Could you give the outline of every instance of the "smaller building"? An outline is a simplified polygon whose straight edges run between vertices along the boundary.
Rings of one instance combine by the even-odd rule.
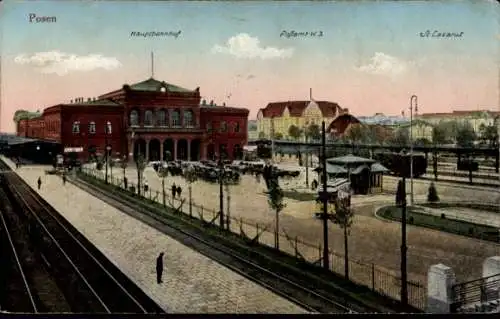
[[[354,194],[366,194],[378,191],[382,191],[383,185],[383,174],[389,171],[389,170],[379,163],[372,159],[364,158],[349,154],[349,155],[327,159],[327,165],[326,169],[327,173],[327,182],[342,179],[346,179],[350,182],[351,188]],[[315,171],[321,174],[321,168],[316,168]]]

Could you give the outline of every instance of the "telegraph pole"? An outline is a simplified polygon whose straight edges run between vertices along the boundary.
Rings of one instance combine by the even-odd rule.
[[[407,204],[406,199],[406,181],[404,175],[402,179],[403,190],[401,196],[403,195],[401,205],[402,205],[401,226],[402,233],[401,250],[401,301],[404,307],[408,305],[407,279],[407,260],[406,227]]]
[[[417,112],[418,110],[417,101],[418,97],[416,95],[412,95],[410,99],[410,189],[411,187],[410,194],[410,205],[414,205],[414,200],[413,179],[413,131],[412,133],[413,125],[413,111]],[[413,100],[415,100],[415,109],[413,106]]]
[[[329,218],[328,213],[328,203],[327,180],[326,157],[326,144],[325,123],[323,120],[322,125],[322,155],[321,159],[322,165],[322,186],[323,184],[322,196],[321,198],[323,202],[323,237],[324,241],[323,248],[323,267],[328,270],[329,268],[329,253],[328,230],[328,222]]]

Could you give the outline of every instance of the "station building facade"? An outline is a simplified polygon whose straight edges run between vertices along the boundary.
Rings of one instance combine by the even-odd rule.
[[[141,154],[149,161],[217,159],[221,156],[228,159],[240,158],[248,139],[248,109],[231,107],[202,101],[199,88],[191,90],[151,78],[131,85],[125,84],[119,89],[102,95],[97,98],[77,98],[69,103],[56,105],[45,109],[39,118],[19,120],[17,124],[17,135],[27,137],[58,142],[68,151],[77,152],[79,158],[86,159],[95,154],[105,154],[107,148],[111,156],[134,158]]]

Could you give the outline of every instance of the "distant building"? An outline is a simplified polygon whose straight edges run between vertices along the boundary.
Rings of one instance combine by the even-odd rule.
[[[337,103],[325,101],[317,101],[311,100],[307,101],[298,101],[276,102],[269,103],[265,108],[259,110],[257,117],[258,135],[261,137],[270,138],[271,134],[272,126],[274,126],[274,134],[281,134],[284,138],[291,139],[289,135],[289,130],[290,126],[294,125],[302,129],[307,127],[313,123],[321,127],[322,121],[325,121],[327,127],[339,114],[348,113],[348,110],[340,107]]]
[[[257,120],[249,120],[248,123],[248,138],[249,140],[253,140],[258,139],[258,125]]]
[[[409,118],[407,118],[403,116],[387,116],[382,113],[376,113],[375,115],[371,116],[359,116],[357,117],[361,123],[373,125],[372,124],[378,125],[391,126],[398,126],[400,125],[409,123]]]
[[[416,118],[428,122],[429,124],[436,125],[442,122],[447,121],[467,122],[473,127],[475,132],[478,133],[482,125],[489,126],[494,125],[496,117],[500,116],[500,111],[482,110],[465,110],[463,111],[454,111],[446,113],[427,113],[419,114],[415,115]]]

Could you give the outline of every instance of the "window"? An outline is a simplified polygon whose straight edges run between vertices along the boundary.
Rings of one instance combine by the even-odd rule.
[[[145,110],[144,121],[144,125],[147,126],[153,126],[153,112],[151,110],[147,110],[146,112]]]
[[[107,121],[106,126],[106,134],[112,134],[112,125],[110,121]]]
[[[234,132],[236,133],[240,132],[240,126],[238,122],[237,121],[234,125]]]
[[[137,110],[132,110],[130,113],[129,125],[132,126],[138,126],[139,124],[139,115]]]
[[[184,126],[187,127],[194,127],[194,125],[193,112],[191,110],[188,110],[184,111]]]
[[[96,126],[95,121],[94,123],[93,121],[89,123],[89,133],[91,134],[95,134],[96,132]]]
[[[158,110],[156,114],[157,125],[160,126],[166,126],[167,124],[167,119],[165,110]]]
[[[208,132],[212,132],[212,124],[211,122],[207,122],[206,125],[206,131]]]
[[[172,113],[172,126],[175,127],[180,127],[181,123],[180,122],[180,112],[178,110],[174,110]]]
[[[227,123],[225,121],[221,121],[220,126],[220,131],[223,132],[227,132]]]
[[[73,122],[72,131],[75,135],[76,134],[80,133],[80,123],[79,121],[74,121],[76,122]]]

